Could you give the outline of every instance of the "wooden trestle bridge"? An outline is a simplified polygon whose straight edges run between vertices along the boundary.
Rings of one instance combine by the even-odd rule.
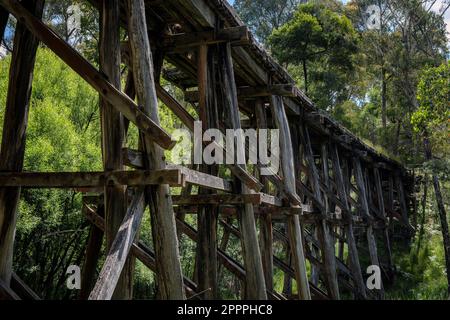
[[[4,33],[9,13],[17,19],[0,158],[0,296],[15,299],[38,298],[12,270],[14,239],[21,188],[69,188],[98,190],[98,196],[85,195],[83,213],[92,224],[82,272],[81,299],[128,299],[132,298],[133,260],[138,259],[155,272],[159,299],[219,299],[218,280],[224,267],[240,280],[242,299],[383,299],[384,290],[370,290],[366,287],[367,265],[375,265],[381,267],[383,283],[391,282],[395,272],[390,243],[394,236],[410,237],[414,231],[408,220],[415,213],[414,178],[401,164],[378,153],[322,112],[295,86],[292,78],[256,42],[243,23],[225,0],[89,0],[100,12],[100,71],[94,67],[41,21],[44,0],[0,0],[0,36]],[[35,55],[39,43],[44,44],[94,88],[100,96],[104,172],[41,173],[22,172],[26,131]],[[202,120],[204,129],[275,128],[280,130],[280,171],[269,176],[260,175],[261,166],[227,165],[232,178],[219,177],[219,165],[183,167],[166,164],[163,152],[176,144],[159,122],[158,102],[165,104],[191,131],[196,120]],[[184,234],[197,243],[195,275],[189,278],[182,270],[178,238]],[[149,247],[136,239],[146,205],[151,211],[153,246]],[[124,136],[130,122],[140,130],[140,150],[129,149],[124,144]],[[275,291],[273,277],[275,267],[280,269],[288,281],[295,280],[297,290]],[[230,237],[237,237],[241,241],[242,264],[226,252]],[[160,84],[161,77],[185,92],[185,102],[179,101]],[[106,243],[106,259],[99,276],[95,273],[104,235]],[[121,63],[128,67],[127,84],[121,89]],[[197,214],[196,229],[186,223],[185,216]],[[198,116],[194,117],[184,108],[186,102],[194,105]],[[122,42],[119,36],[120,27],[127,32],[127,42]],[[275,243],[284,250],[283,256],[273,254]],[[181,187],[181,195],[171,195],[171,187]]]

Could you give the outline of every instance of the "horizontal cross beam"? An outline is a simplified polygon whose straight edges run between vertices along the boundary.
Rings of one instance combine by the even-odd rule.
[[[263,86],[249,87],[242,87],[238,88],[238,98],[243,99],[262,97],[268,97],[273,95],[290,97],[294,97],[296,94],[295,86],[292,84],[276,84],[274,85]],[[199,99],[199,95],[198,91],[185,91],[184,96],[185,101],[191,103],[196,103]]]
[[[171,186],[182,186],[184,179],[181,169],[163,169],[165,170],[143,171],[145,170],[129,171],[91,172],[50,172],[46,173],[36,172],[4,172],[0,173],[0,187],[16,187],[39,188],[95,188],[107,185],[120,185],[135,186],[150,185],[167,184]]]
[[[163,49],[166,51],[176,51],[195,47],[204,44],[212,44],[224,42],[229,42],[235,45],[245,45],[250,43],[250,35],[247,26],[237,26],[239,27],[234,27],[217,30],[183,33],[165,36],[162,42]]]

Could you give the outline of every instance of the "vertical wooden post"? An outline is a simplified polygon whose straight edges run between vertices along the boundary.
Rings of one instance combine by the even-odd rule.
[[[321,160],[322,166],[323,180],[325,187],[331,191],[330,189],[329,176],[328,155],[328,146],[326,143],[322,143],[321,146]],[[328,197],[325,193],[324,196],[324,200],[325,210],[327,214],[330,213],[330,206]],[[334,245],[334,241],[332,241],[333,243]]]
[[[100,41],[100,69],[107,77],[109,82],[118,89],[120,90],[121,85],[120,62],[121,64],[120,43],[120,16],[119,0],[103,0],[102,3]],[[101,111],[102,139],[103,163],[105,171],[122,170],[123,166],[122,159],[122,147],[124,132],[123,119],[121,114],[110,104],[100,97]],[[115,238],[124,217],[126,210],[125,190],[123,186],[106,186],[104,193],[105,227],[106,248],[107,252]],[[113,299],[132,299],[133,276],[132,262],[129,260],[125,266],[114,293]]]
[[[335,256],[335,251],[330,239],[330,232],[329,227],[325,219],[321,219],[317,224],[317,230],[321,246],[325,276],[330,296],[334,299],[340,299],[337,276]],[[305,155],[311,175],[313,189],[315,197],[323,204],[325,204],[320,190],[319,175],[314,160],[311,142],[308,128],[304,125],[302,125],[300,135],[302,143],[305,149]],[[322,213],[326,215],[327,211]]]
[[[253,205],[245,203],[242,210],[237,211],[242,235],[241,240],[244,258],[244,264],[247,271],[246,276],[246,299],[252,299],[265,300],[267,297],[266,287],[256,227]],[[220,87],[221,95],[221,99],[220,103],[223,103],[224,120],[227,127],[235,130],[241,128],[237,93],[231,51],[231,45],[228,43],[219,45],[218,73],[219,77],[218,89]],[[236,154],[245,154],[245,146],[240,139],[235,139],[235,145]],[[244,194],[250,193],[249,188],[236,179],[237,190]],[[240,165],[245,169],[246,165]]]
[[[156,259],[156,268],[158,288],[159,299],[185,299],[182,270],[180,261],[175,217],[169,185],[159,185],[145,188],[152,218],[152,227]],[[133,74],[135,79],[135,87],[139,103],[143,107],[143,111],[155,122],[159,124],[158,103],[155,87],[153,60],[147,30],[144,0],[128,0],[128,27],[132,57]],[[165,163],[163,150],[149,139],[145,137],[143,144],[147,169],[165,169]]]
[[[403,182],[400,175],[397,172],[395,175],[395,180],[397,192],[398,200],[400,204],[401,213],[403,222],[406,226],[409,226],[408,211],[406,203],[406,201],[404,189]]]
[[[295,195],[296,194],[296,183],[293,148],[291,136],[288,122],[283,103],[282,98],[278,96],[271,96],[271,102],[272,116],[276,125],[279,130],[281,167],[284,178],[283,180],[285,189]],[[299,298],[305,300],[310,300],[311,296],[309,286],[306,270],[304,247],[301,228],[299,219],[297,215],[292,215],[288,217],[288,235],[297,284]],[[294,205],[301,205],[301,201],[298,197],[298,202]]]
[[[94,280],[96,273],[96,269],[102,246],[104,234],[103,230],[94,225],[91,225],[88,239],[86,247],[85,258],[81,276],[81,288],[79,294],[79,300],[87,300],[92,289],[94,285]],[[97,210],[97,214],[102,217],[104,217],[104,209],[102,204]],[[86,207],[83,205],[82,211],[86,210]]]
[[[24,158],[26,139],[26,133],[30,103],[33,75],[36,53],[39,42],[23,24],[19,21],[16,28],[14,40],[14,46],[10,68],[8,92],[4,120],[1,150],[0,155],[0,172],[17,172],[22,171]],[[0,192],[0,280],[9,286],[12,274],[13,248],[17,217],[17,213],[20,194],[20,188],[2,188]],[[37,17],[41,18],[44,4],[43,0],[26,1],[23,5]]]
[[[263,264],[264,271],[267,290],[273,291],[273,247],[272,249],[273,241],[273,235],[272,218],[270,213],[261,215],[259,219],[260,223],[260,245]],[[257,126],[258,130],[268,128],[266,110],[264,102],[260,99],[255,100],[255,111]],[[265,176],[259,175],[260,180],[264,186],[261,191],[268,193],[268,181]]]
[[[350,268],[353,278],[355,287],[359,296],[366,299],[366,292],[360,264],[358,252],[353,230],[353,223],[350,206],[348,201],[348,197],[346,185],[341,167],[339,153],[337,145],[333,144],[331,148],[331,157],[333,164],[333,169],[335,176],[335,180],[339,197],[344,206],[343,211],[343,215],[346,222],[345,230],[347,238],[349,260]]]
[[[203,298],[208,299],[218,299],[218,285],[217,281],[218,277],[217,273],[218,269],[217,256],[217,226],[218,214],[217,207],[209,205],[203,205],[198,209],[197,224],[198,233],[197,250],[197,260],[196,276],[198,283],[198,291],[203,293]],[[213,57],[214,49],[209,49],[207,44],[201,44],[198,49],[197,69],[199,96],[199,118],[202,122],[203,130],[220,127],[216,121],[210,121],[217,117],[213,115],[215,108],[215,99],[216,97],[214,88],[215,80],[211,75],[214,64]],[[215,175],[217,174],[217,169],[203,164],[200,171]],[[211,191],[203,188],[199,188],[199,194],[210,194]]]
[[[378,206],[380,213],[385,219],[385,225],[383,229],[384,244],[385,244],[387,256],[387,261],[389,272],[392,272],[393,263],[390,243],[389,232],[387,218],[384,201],[382,185],[380,173],[378,168],[374,166],[373,172],[374,170],[374,176],[377,194],[377,198]]]
[[[367,193],[363,175],[363,172],[360,157],[353,157],[354,165],[355,177],[359,193],[359,203],[360,203],[363,215],[366,219],[367,224],[366,229],[366,233],[371,263],[373,265],[380,266],[378,255],[376,242],[373,231],[372,220],[369,209],[367,197]],[[383,286],[381,282],[381,287],[380,294],[383,294]]]
[[[388,176],[388,210],[392,213],[394,210],[394,185],[393,172],[391,171],[389,171]]]

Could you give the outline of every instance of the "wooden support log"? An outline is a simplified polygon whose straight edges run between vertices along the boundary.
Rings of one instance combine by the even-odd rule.
[[[284,187],[293,194],[296,195],[296,181],[294,163],[293,161],[294,157],[291,136],[288,122],[281,97],[276,96],[272,96],[271,106],[272,116],[275,121],[276,126],[280,131],[280,139],[281,165],[284,176]],[[311,296],[306,270],[305,258],[303,248],[302,231],[299,220],[297,216],[292,216],[288,218],[288,225],[290,245],[292,253],[295,276],[297,283],[299,299],[310,300]],[[295,205],[301,205],[300,199],[296,196],[297,202]]]
[[[272,95],[291,97],[295,95],[294,84],[276,84],[274,85],[262,86],[246,87],[242,87],[238,88],[238,99],[245,99],[263,97],[269,97]],[[199,91],[184,91],[184,101],[191,103],[195,103],[199,102]]]
[[[376,240],[374,236],[372,224],[371,225],[372,219],[370,215],[367,197],[367,193],[364,180],[362,168],[361,161],[358,157],[354,157],[353,160],[355,171],[355,178],[359,192],[358,199],[363,216],[365,216],[368,221],[366,229],[366,234],[371,264],[376,266],[381,267],[379,261],[377,249]],[[380,295],[383,296],[383,290],[384,292],[382,281],[381,286]]]
[[[374,166],[373,170],[376,188],[378,206],[379,210],[385,219],[387,220],[387,214],[385,208],[381,176],[378,168]],[[387,222],[384,223],[383,232],[384,244],[386,249],[387,259],[387,263],[390,274],[393,270],[393,263],[392,254],[389,235],[389,230]]]
[[[162,46],[164,50],[169,52],[192,48],[201,45],[209,45],[224,42],[229,42],[235,45],[244,45],[249,43],[249,32],[247,26],[237,26],[239,27],[234,27],[210,31],[193,32],[170,35],[165,36],[162,41]]]
[[[140,227],[144,211],[145,204],[144,199],[144,189],[141,188],[136,191],[135,195],[112,244],[95,286],[89,297],[89,300],[109,300],[112,298],[122,272],[126,264],[130,250]]]
[[[152,250],[145,245],[142,241],[132,243],[131,253],[153,272],[157,272],[155,257],[155,255]],[[85,215],[88,220],[96,227],[103,232],[105,223],[104,218],[99,215],[96,211],[86,205]],[[197,290],[196,284],[186,277],[184,277],[183,280],[185,289],[191,294],[194,295]]]
[[[242,236],[241,242],[243,250],[245,268],[253,271],[247,274],[246,281],[246,299],[252,299],[265,300],[267,298],[265,281],[260,250],[258,242],[253,206],[249,204],[245,204],[239,212],[238,220],[240,224]],[[240,119],[235,80],[230,44],[219,44],[218,71],[218,85],[221,90],[220,94],[223,100],[217,102],[223,104],[222,109],[224,113],[225,122],[228,128],[233,129],[240,129]],[[241,141],[234,141],[238,143],[236,147],[237,154],[245,154],[245,148]],[[241,189],[242,193],[249,193],[248,187],[242,184]],[[245,164],[241,168],[246,169]]]
[[[100,70],[107,78],[110,84],[120,91],[121,89],[121,73],[120,36],[120,16],[119,0],[102,0],[102,7],[100,27],[100,43],[99,48],[100,66]],[[104,171],[122,170],[123,168],[121,148],[123,143],[124,133],[124,125],[122,115],[105,99],[100,94],[100,106],[103,160]],[[107,251],[111,247],[126,212],[125,190],[123,186],[117,185],[106,186],[104,192],[104,209],[106,225],[106,230],[105,234]],[[129,261],[124,268],[124,271],[117,285],[114,295],[114,299],[132,299],[134,266],[133,261]]]
[[[169,185],[163,184],[158,186],[146,188],[146,196],[149,202],[152,224],[153,238],[156,256],[158,292],[160,299],[176,299],[180,300],[185,298],[183,287],[183,277],[179,255],[178,241],[176,232],[175,217],[170,192]],[[155,79],[152,53],[148,36],[144,0],[128,0],[128,31],[130,40],[131,56],[137,96],[139,102],[143,107],[142,111],[147,116],[151,118],[153,122],[159,126],[158,104],[155,86]],[[163,150],[146,136],[143,140],[143,146],[145,153],[145,164],[151,169],[165,169],[165,164]]]
[[[290,278],[295,278],[295,272],[293,268],[275,256],[273,256],[273,264],[279,268]],[[317,299],[329,299],[326,293],[311,283],[309,283],[313,297]],[[223,225],[226,231],[230,231],[233,235],[240,239],[241,233],[234,227],[230,225],[222,220],[218,221]],[[289,245],[289,238],[274,228],[273,231],[274,238],[281,241],[285,244]],[[320,262],[312,257],[308,257],[311,259],[311,263],[313,263],[318,266],[320,265]],[[306,234],[305,240],[312,243],[313,239],[310,235]],[[240,277],[240,274],[235,273],[236,277]],[[319,247],[319,244],[315,243],[313,244]],[[219,254],[220,257],[220,251]]]
[[[232,183],[229,181],[216,176],[190,169],[185,167],[169,165],[168,168],[175,170],[180,170],[183,175],[184,183],[192,184],[203,187],[209,189],[222,191],[229,192],[233,192],[234,188]]]
[[[345,210],[344,216],[348,222],[345,228],[347,242],[348,246],[349,264],[357,294],[363,298],[366,298],[366,287],[364,283],[359,258],[356,242],[353,229],[353,220],[351,216],[350,207],[348,203],[347,189],[345,186],[345,182],[344,175],[342,171],[338,148],[336,144],[333,144],[330,152],[333,165],[333,169],[337,186],[337,191],[341,200],[345,206],[346,212]],[[341,251],[340,257],[343,253],[343,248],[339,250]]]
[[[97,264],[99,260],[101,252],[103,240],[104,232],[93,223],[90,228],[86,250],[85,255],[85,259],[82,270],[81,279],[81,288],[79,294],[79,300],[87,300],[92,289],[94,285],[94,281],[97,274]],[[83,205],[82,209],[83,213],[83,216],[88,216],[88,207],[85,205],[87,200],[83,196]],[[104,216],[103,204],[98,205],[97,214],[98,215],[103,218]],[[96,198],[99,199],[98,195]],[[94,219],[93,217],[90,219]]]
[[[195,274],[200,292],[202,292],[205,299],[218,299],[218,272],[217,249],[217,230],[218,208],[216,205],[200,205],[198,208],[197,223],[198,237],[196,251],[196,263]],[[219,112],[216,101],[217,97],[217,93],[215,89],[216,80],[214,76],[214,61],[217,55],[216,47],[211,47],[205,44],[199,46],[197,54],[197,74],[199,94],[200,98],[198,108],[199,119],[202,121],[202,131],[212,128],[217,128],[219,125]],[[202,172],[214,175],[218,175],[218,169],[217,165],[209,166],[203,164],[198,167]],[[199,188],[198,192],[200,196],[211,195],[211,191],[204,188]]]
[[[245,280],[246,272],[242,266],[236,261],[226,254],[226,252],[219,248],[217,251],[217,254],[219,259],[223,265],[225,267],[236,276],[241,280]],[[183,221],[177,220],[177,227],[193,241],[198,241],[198,234],[196,230]]]
[[[266,86],[246,87],[242,87],[238,88],[238,97],[245,98],[268,97],[273,95],[280,96],[291,97],[295,96],[295,85],[291,84],[275,84]]]
[[[23,165],[26,141],[26,134],[34,68],[36,53],[39,42],[26,28],[22,21],[18,21],[15,32],[14,46],[10,68],[8,89],[4,119],[1,150],[0,155],[0,172],[22,171]],[[12,274],[13,248],[17,217],[17,212],[20,195],[20,186],[11,186],[14,188],[0,188],[0,278],[6,287],[9,287]],[[34,15],[41,17],[44,4],[44,0],[26,1],[27,11],[35,20]]]
[[[11,289],[9,285],[7,285],[1,278],[0,281],[0,301],[3,300],[21,300],[19,296]]]
[[[174,205],[205,205],[209,204],[214,205],[236,205],[248,203],[255,205],[259,205],[264,204],[274,206],[281,207],[282,205],[281,201],[277,198],[272,196],[260,193],[254,193],[250,194],[205,194],[182,196],[172,196]]]
[[[97,70],[75,50],[40,20],[32,15],[25,7],[15,0],[0,0],[0,4],[24,24],[31,33],[44,43],[59,57],[97,91],[112,105],[128,119],[136,125],[141,130],[145,133],[147,137],[163,148],[170,149],[176,144],[166,132],[137,106],[129,97],[115,88],[112,84],[108,82],[105,76]]]
[[[41,298],[23,281],[17,274],[13,272],[12,274],[11,283],[11,289],[23,300],[27,300],[32,301],[41,300]]]
[[[140,241],[139,243],[134,243],[131,249],[131,253],[138,259],[146,266],[151,270],[156,273],[157,271],[155,254],[150,248]],[[187,294],[194,297],[196,296],[197,289],[197,285],[190,279],[186,277],[183,277],[183,282],[184,288]]]
[[[190,184],[204,187],[210,189],[228,192],[233,192],[233,186],[231,182],[222,178],[214,176],[194,170],[190,169],[186,167],[175,165],[168,165],[167,168],[171,170],[178,170],[182,173],[183,177],[183,184],[187,183]],[[122,151],[124,158],[125,164],[131,167],[140,169],[144,168],[143,153],[139,151],[127,148],[124,148]]]
[[[399,174],[395,174],[395,182],[396,186],[397,196],[400,206],[402,221],[405,225],[406,226],[410,226],[408,215],[408,207],[407,209],[405,194],[404,189],[403,182],[400,175]]]
[[[157,84],[156,87],[158,97],[183,123],[191,132],[194,132],[194,124],[195,120],[181,105],[178,101],[174,98],[163,88]],[[262,186],[260,182],[249,173],[240,166],[236,165],[227,165],[233,174],[248,187],[253,190],[257,191],[261,190]],[[226,151],[219,145],[215,142],[211,142],[217,150],[221,150],[223,153],[226,158]],[[210,143],[204,142],[205,146]]]
[[[329,293],[332,299],[340,299],[339,288],[337,278],[335,255],[335,249],[331,242],[330,235],[331,234],[326,220],[322,220],[317,225],[318,236],[321,242],[321,248],[323,261],[324,265],[325,277]],[[324,205],[324,200],[320,188],[319,174],[315,163],[312,149],[312,145],[308,128],[303,124],[300,129],[300,140],[303,146],[304,146],[305,156],[310,172],[311,181],[315,197]],[[322,213],[327,214],[327,211]]]
[[[88,172],[53,172],[45,173],[23,172],[0,172],[0,187],[17,187],[40,188],[91,188],[102,187],[106,185],[140,186],[145,185],[156,185],[164,183],[173,186],[182,186],[185,180],[181,170],[177,169],[164,169],[148,171],[143,170],[131,171]]]

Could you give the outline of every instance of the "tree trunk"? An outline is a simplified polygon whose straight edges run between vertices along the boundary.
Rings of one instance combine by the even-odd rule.
[[[416,253],[416,257],[418,257],[420,251],[423,238],[425,231],[424,224],[425,226],[426,216],[426,205],[427,201],[428,185],[428,175],[425,174],[425,179],[423,183],[424,189],[423,188],[422,207],[422,214],[420,224],[419,234],[418,239]]]
[[[386,71],[383,67],[382,70],[382,97],[381,95],[382,101],[382,124],[384,131],[385,132],[387,124],[386,107],[387,109],[387,88]]]
[[[449,230],[446,211],[441,191],[439,180],[437,175],[434,173],[432,177],[436,200],[438,207],[438,212],[440,220],[443,239],[445,257],[447,276],[448,287],[447,289],[450,296],[450,239]],[[426,132],[423,139],[425,155],[425,159],[428,161],[432,160],[432,152],[430,142]]]
[[[303,66],[304,80],[305,92],[307,95],[308,91],[308,83],[307,66],[307,61],[305,60],[302,61]]]

